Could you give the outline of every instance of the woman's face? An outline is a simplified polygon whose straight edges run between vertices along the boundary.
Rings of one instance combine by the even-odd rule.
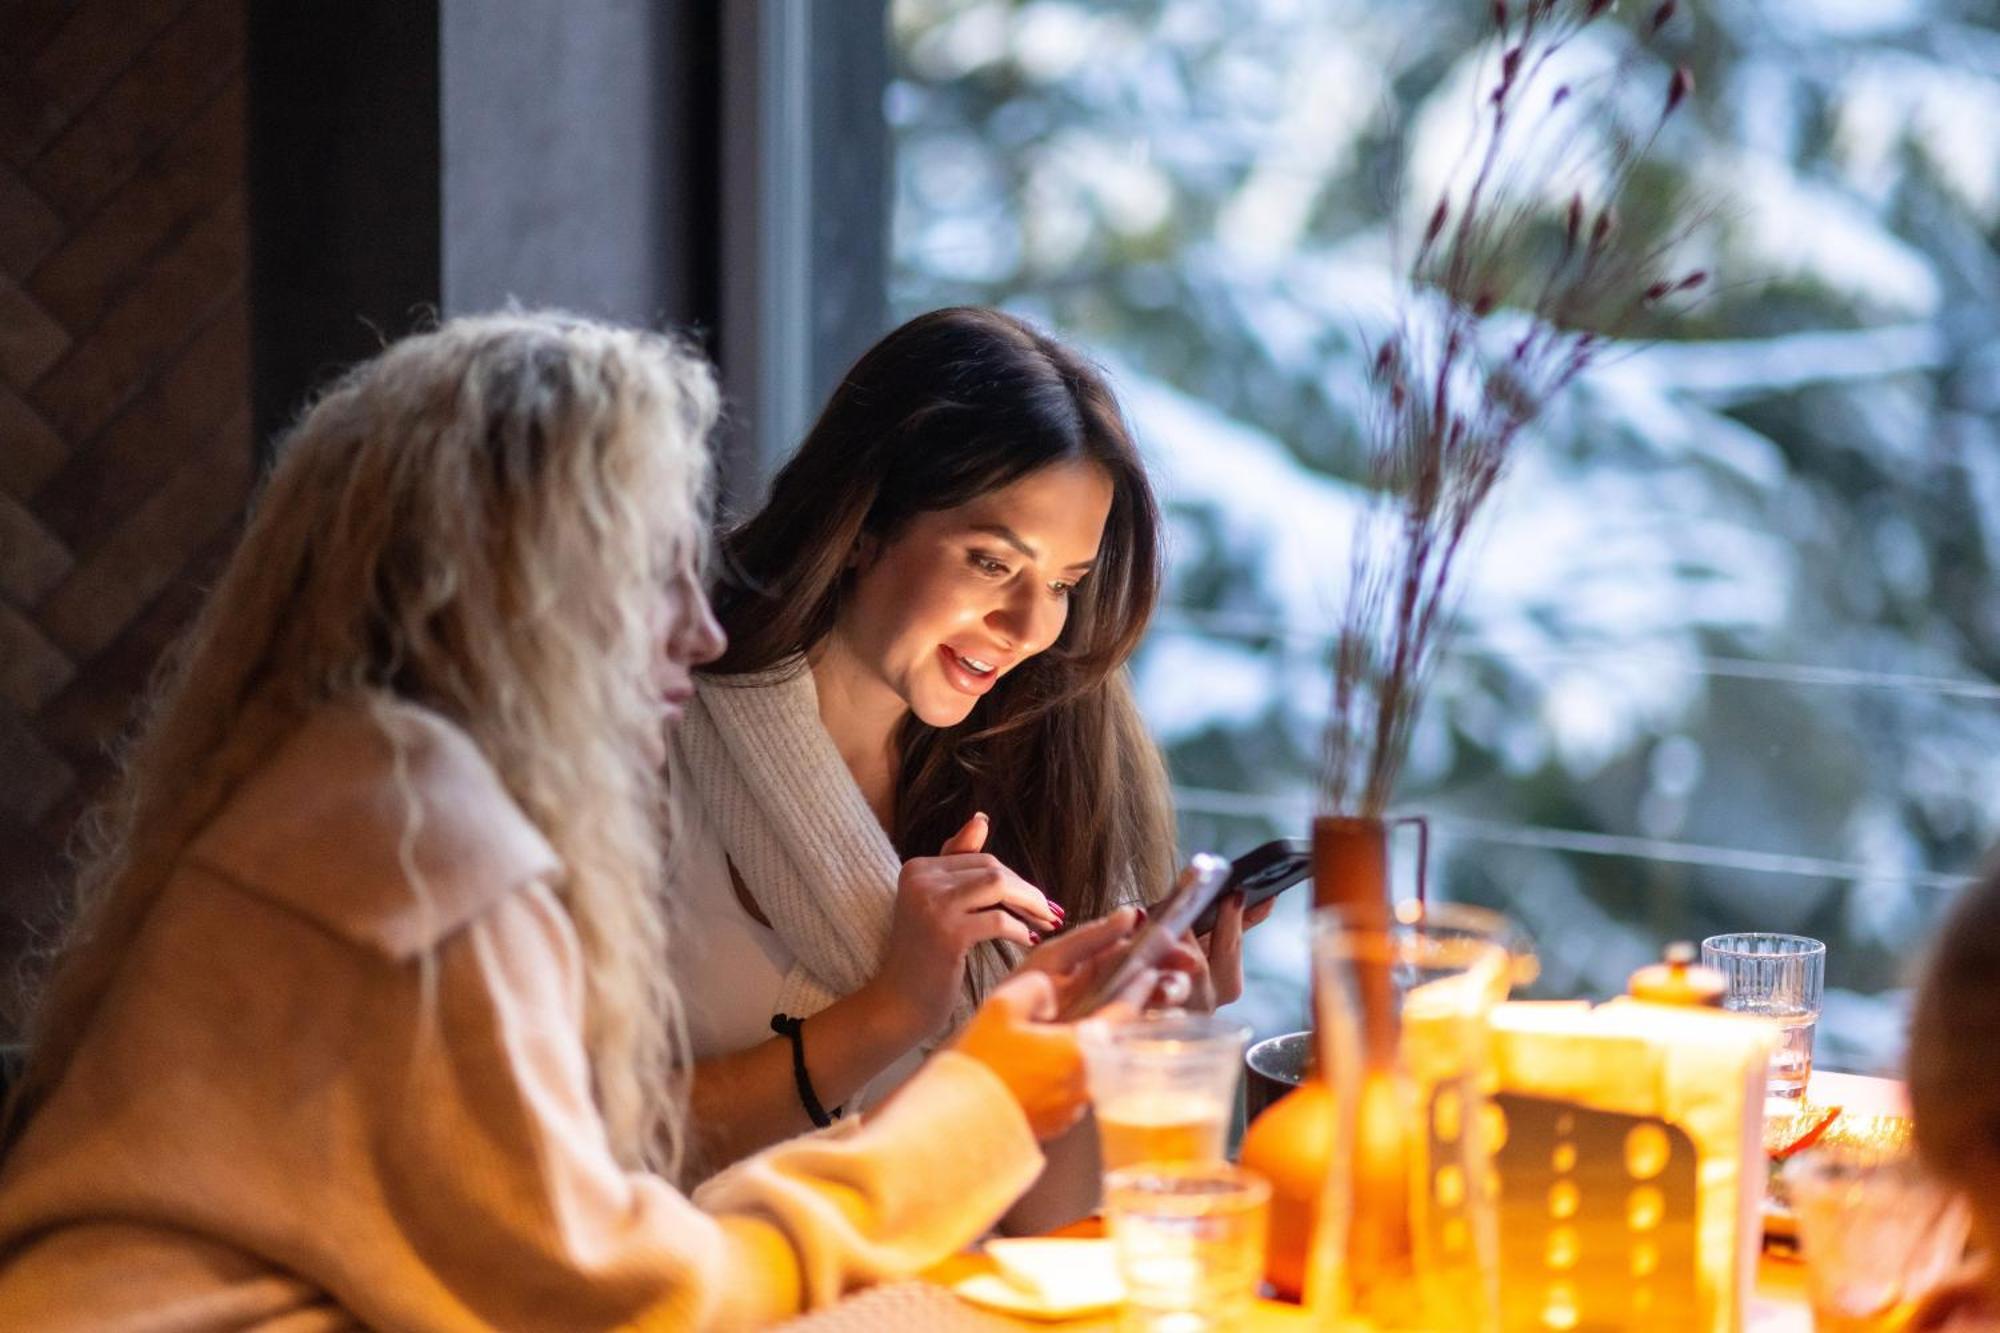
[[[693,670],[718,658],[728,642],[709,605],[691,557],[678,558],[653,607],[652,635],[656,648],[652,683],[662,706],[663,724],[677,723],[693,693]]]
[[[1092,569],[1113,498],[1113,482],[1104,468],[1094,462],[1052,464],[958,507],[919,514],[887,545],[863,542],[850,594],[843,599],[831,636],[854,667],[890,690],[923,722],[940,728],[957,724],[1006,672],[1053,644],[1066,622],[1071,591]]]

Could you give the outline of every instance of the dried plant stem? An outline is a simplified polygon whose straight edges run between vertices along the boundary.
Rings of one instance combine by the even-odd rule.
[[[1380,816],[1392,799],[1441,644],[1453,628],[1464,545],[1524,431],[1644,309],[1702,286],[1706,274],[1664,275],[1667,246],[1628,254],[1613,206],[1668,118],[1686,101],[1693,83],[1685,68],[1675,70],[1649,133],[1636,138],[1618,134],[1604,202],[1593,208],[1573,192],[1561,219],[1555,258],[1544,260],[1545,190],[1507,177],[1508,152],[1520,132],[1533,139],[1543,126],[1518,114],[1564,44],[1611,9],[1610,0],[1529,0],[1517,18],[1508,0],[1493,0],[1492,13],[1500,44],[1498,79],[1483,100],[1475,165],[1456,210],[1449,185],[1432,208],[1409,275],[1411,295],[1395,330],[1373,350],[1367,480],[1375,502],[1356,526],[1344,606],[1331,660],[1333,690],[1322,750],[1320,804],[1329,813]],[[1569,164],[1581,142],[1574,128],[1557,141],[1556,171]],[[1675,0],[1661,0],[1647,29],[1655,36],[1675,13]],[[1566,84],[1547,101],[1551,111],[1575,100]]]

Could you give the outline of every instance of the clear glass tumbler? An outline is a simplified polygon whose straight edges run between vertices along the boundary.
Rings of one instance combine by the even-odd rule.
[[[1222,1161],[1249,1031],[1244,1025],[1212,1014],[1172,1013],[1146,1016],[1121,1022],[1087,1021],[1078,1030],[1098,1126],[1103,1164],[1109,1170],[1150,1162]]]
[[[1452,1330],[1467,1333],[1497,1328],[1498,1262],[1496,1203],[1491,1171],[1493,1129],[1489,1106],[1493,1070],[1486,1018],[1507,992],[1515,964],[1502,942],[1519,936],[1503,918],[1474,908],[1408,904],[1393,917],[1329,908],[1315,914],[1314,959],[1319,1059],[1336,1100],[1335,1149],[1306,1278],[1306,1299],[1318,1317],[1349,1316],[1377,1330]]]
[[[1260,1175],[1222,1162],[1152,1162],[1111,1172],[1106,1178],[1105,1210],[1127,1296],[1120,1327],[1127,1333],[1223,1333],[1248,1327],[1264,1265],[1270,1186]]]
[[[1702,943],[1702,963],[1721,972],[1726,980],[1725,1009],[1770,1018],[1779,1025],[1780,1039],[1771,1061],[1767,1090],[1770,1097],[1791,1100],[1803,1098],[1811,1075],[1814,1034],[1822,1003],[1826,949],[1821,941],[1797,935],[1755,932],[1712,936]]]
[[[1923,1298],[1961,1265],[1969,1232],[1969,1215],[1962,1201],[1928,1176],[1909,1152],[1881,1155],[1852,1150],[1808,1152],[1786,1164],[1783,1178],[1795,1209],[1816,1331],[1820,1333],[1875,1333],[1902,1328]]]

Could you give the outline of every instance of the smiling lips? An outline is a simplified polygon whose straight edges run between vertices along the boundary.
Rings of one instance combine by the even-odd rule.
[[[964,655],[945,645],[940,645],[939,653],[944,666],[947,679],[961,692],[974,695],[985,695],[999,678],[1000,671],[997,664],[985,659]]]

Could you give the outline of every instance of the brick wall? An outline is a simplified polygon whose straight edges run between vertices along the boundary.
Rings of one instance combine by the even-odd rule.
[[[162,649],[184,622],[232,541],[249,483],[252,453],[245,294],[243,0],[0,0],[0,957],[19,949],[25,925],[45,913],[62,874],[62,849],[78,814],[106,778],[108,749],[124,727]]]

